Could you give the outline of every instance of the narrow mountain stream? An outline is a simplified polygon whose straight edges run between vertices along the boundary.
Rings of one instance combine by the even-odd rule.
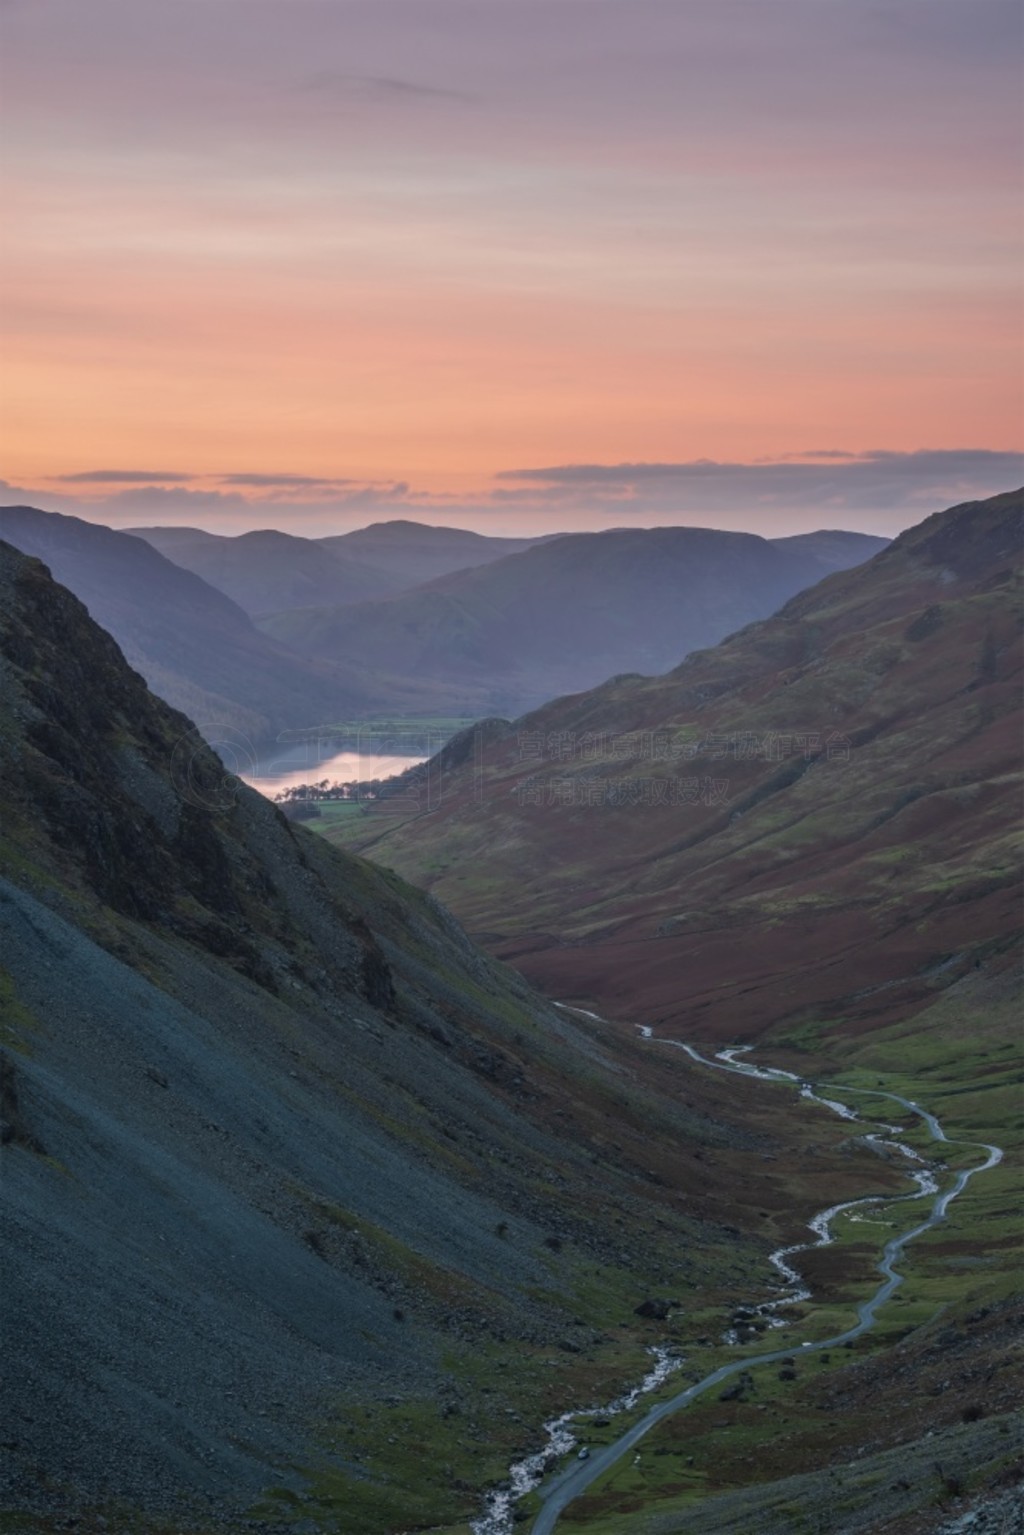
[[[662,1420],[684,1408],[707,1391],[741,1372],[792,1357],[793,1345],[783,1349],[739,1357],[652,1408],[611,1444],[593,1449],[584,1460],[575,1458],[545,1482],[551,1468],[578,1447],[572,1425],[587,1418],[608,1418],[633,1408],[643,1395],[658,1388],[684,1360],[662,1347],[651,1350],[656,1362],[640,1384],[609,1405],[570,1410],[545,1425],[545,1446],[512,1466],[505,1486],[488,1494],[484,1511],[470,1526],[474,1535],[512,1535],[516,1503],[536,1489],[545,1504],[531,1527],[531,1535],[551,1535],[562,1512]],[[872,1296],[857,1307],[857,1324],[836,1336],[799,1345],[805,1352],[837,1348],[874,1328],[877,1312],[904,1280],[894,1267],[907,1244],[938,1223],[972,1177],[1000,1163],[1003,1150],[991,1144],[956,1142],[987,1153],[980,1165],[959,1172],[944,1193],[932,1169],[914,1148],[899,1140],[872,1134],[868,1138],[899,1152],[908,1161],[908,1175],[918,1192],[900,1196],[872,1196],[837,1204],[814,1216],[808,1226],[815,1240],[780,1248],[769,1258],[785,1286],[778,1298],[751,1309],[770,1326],[780,1326],[779,1309],[812,1298],[792,1261],[799,1253],[835,1242],[831,1223],[843,1212],[863,1206],[903,1203],[911,1199],[934,1199],[927,1218],[911,1230],[888,1241],[876,1267],[883,1280]],[[823,1105],[846,1120],[860,1121],[861,1117],[844,1103],[820,1095],[813,1085],[787,1071],[758,1067],[739,1059],[753,1047],[729,1047],[710,1059],[688,1044],[655,1037],[649,1027],[639,1026],[643,1039],[682,1050],[702,1066],[772,1082],[798,1084],[801,1097]],[[886,1099],[913,1113],[924,1123],[934,1141],[951,1144],[937,1118],[912,1101],[890,1092],[843,1087],[843,1094]],[[898,1126],[880,1125],[895,1138],[901,1132]]]

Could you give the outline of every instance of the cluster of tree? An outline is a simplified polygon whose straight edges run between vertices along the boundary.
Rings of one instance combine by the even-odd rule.
[[[275,797],[276,802],[285,802],[295,800],[335,800],[357,798],[360,785],[358,781],[346,782],[332,781],[325,779],[315,783],[305,783],[288,787],[280,791]]]
[[[380,779],[339,782],[325,779],[317,783],[295,785],[282,790],[274,796],[274,801],[295,818],[303,818],[298,812],[299,807],[308,806],[305,819],[319,813],[318,804],[323,801],[359,801],[376,799],[386,781]]]

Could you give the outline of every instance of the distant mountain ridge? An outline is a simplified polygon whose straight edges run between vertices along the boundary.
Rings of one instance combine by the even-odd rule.
[[[261,530],[230,537],[215,535],[194,528],[127,528],[126,532],[145,540],[166,557],[228,595],[251,617],[284,609],[370,599],[399,591],[401,582],[348,556],[340,549],[330,550],[324,541],[302,538],[272,529]]]
[[[357,559],[384,572],[402,588],[409,589],[458,571],[490,563],[538,544],[557,534],[522,538],[485,535],[469,530],[421,523],[395,518],[344,534],[324,537],[318,541],[329,549]]]
[[[714,642],[753,619],[765,616],[840,560],[851,565],[884,547],[885,541],[858,534],[815,534],[776,543],[751,534],[681,527],[561,535],[477,568],[460,570],[396,598],[340,608],[283,613],[262,620],[263,630],[307,657],[344,657],[429,686],[462,681],[482,689],[489,712],[518,713],[552,696],[596,685],[610,674],[628,671],[655,674],[677,664],[689,651]]]
[[[807,534],[782,551],[755,536],[694,529],[632,530],[525,540],[493,539],[461,530],[397,522],[318,542],[270,530],[229,538],[186,527],[117,531],[77,518],[24,507],[0,507],[0,536],[46,560],[120,643],[130,661],[160,694],[227,740],[232,731],[258,745],[286,731],[388,713],[457,716],[514,713],[623,669],[662,671],[693,647],[768,610],[820,573],[825,540],[828,561],[857,559],[881,540],[843,533]],[[410,592],[394,589],[425,571],[456,565],[456,570]],[[316,606],[316,600],[342,592],[346,606]],[[395,591],[371,602],[352,600],[368,591]],[[281,600],[303,604],[279,613],[270,611]]]
[[[228,537],[186,527],[141,527],[124,530],[152,545],[168,558],[197,575],[232,598],[253,618],[288,609],[340,605],[394,595],[459,569],[486,563],[523,549],[540,540],[488,537],[468,531],[395,520],[346,534],[307,539],[270,528]]]
[[[770,538],[770,542],[778,549],[799,551],[811,555],[818,564],[822,575],[835,571],[847,569],[863,563],[889,545],[891,539],[861,533],[842,530],[823,529],[807,533]]]
[[[173,562],[140,538],[77,518],[28,507],[0,506],[0,536],[27,554],[36,555],[85,602],[95,620],[111,632],[129,661],[159,694],[212,731],[237,732],[255,743],[274,738],[282,729],[300,729],[374,712],[382,707],[416,709],[419,700],[414,689],[350,665],[306,660],[260,632],[238,605],[209,583]]]

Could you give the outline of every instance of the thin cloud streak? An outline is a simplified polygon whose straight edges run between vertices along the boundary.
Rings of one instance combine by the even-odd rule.
[[[246,482],[238,490],[223,489],[228,477],[210,476],[211,488],[140,486],[89,499],[0,484],[0,502],[25,502],[121,527],[150,523],[200,526],[230,535],[273,525],[313,537],[398,518],[507,534],[583,531],[618,526],[712,526],[778,536],[829,526],[892,536],[943,507],[1000,493],[1024,482],[1024,455],[979,449],[860,453],[830,448],[827,461],[816,463],[760,463],[693,461],[679,464],[573,465],[546,470],[508,471],[484,495],[436,493],[403,481],[341,484],[306,477],[286,476],[237,475]]]
[[[856,524],[862,515],[882,516],[885,524],[876,530],[895,534],[926,511],[1006,491],[1024,482],[1024,454],[981,449],[898,451],[883,450],[845,455],[834,449],[823,462],[716,462],[705,460],[668,463],[566,465],[501,473],[495,481],[516,483],[510,491],[497,482],[493,499],[517,501],[531,490],[553,505],[601,506],[638,522],[670,510],[687,522],[696,514],[734,518],[754,532],[758,524],[807,512],[818,517],[817,525],[836,525],[836,518]]]
[[[57,482],[71,484],[106,484],[150,482],[158,483],[185,483],[195,479],[196,475],[178,472],[120,469],[102,469],[71,474],[67,474],[54,477]]]
[[[361,482],[345,477],[321,476],[311,476],[295,474],[234,473],[217,476],[221,483],[237,486],[256,488],[264,487],[269,488],[281,487],[288,488],[338,486],[350,486]]]
[[[453,102],[468,104],[478,99],[470,92],[427,85],[416,81],[378,76],[353,74],[338,72],[321,72],[300,82],[297,89],[338,99],[348,104],[372,101],[388,102],[425,101]]]
[[[776,461],[760,460],[754,463],[728,462],[701,459],[672,463],[580,464],[502,471],[495,476],[497,481],[527,481],[550,485],[616,486],[633,487],[648,481],[677,481],[718,479],[739,476],[755,481],[783,480],[821,482],[823,469],[819,463],[795,462],[790,455]],[[1024,454],[981,449],[904,451],[878,450],[856,453],[833,450],[814,456],[835,461],[836,467],[826,470],[830,480],[863,480],[876,470],[885,484],[895,475],[925,479],[937,476],[971,476],[1016,480],[1024,471]]]

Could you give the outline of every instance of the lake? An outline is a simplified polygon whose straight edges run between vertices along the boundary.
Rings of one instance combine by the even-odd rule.
[[[234,769],[245,782],[270,799],[283,791],[304,784],[319,783],[326,779],[332,783],[379,779],[396,775],[426,759],[422,756],[376,754],[371,751],[345,751],[329,755],[329,746],[322,755],[318,743],[314,741],[285,747],[260,756],[243,767],[240,763]]]

